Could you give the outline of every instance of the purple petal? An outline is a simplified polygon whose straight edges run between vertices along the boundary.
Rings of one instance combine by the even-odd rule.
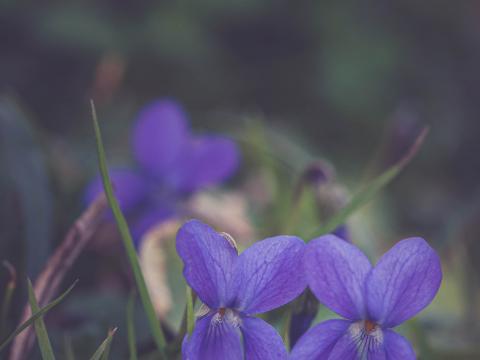
[[[187,282],[194,290],[202,301],[212,309],[216,309],[228,306],[231,298],[231,293],[229,287],[231,280],[233,267],[238,256],[235,248],[228,242],[226,238],[216,232],[209,226],[197,220],[191,220],[184,224],[180,229],[177,235],[176,242],[177,251],[184,264],[183,274]]]
[[[356,360],[365,359],[365,357],[359,357],[358,345],[353,339],[351,335],[348,330],[343,334],[332,349],[329,355],[328,360]]]
[[[188,360],[189,358],[189,350],[190,352],[189,345],[189,336],[190,335],[186,334],[183,339],[181,348],[182,358],[184,360]],[[193,333],[192,334],[193,336]]]
[[[233,282],[237,288],[237,294],[235,307],[247,314],[252,314],[265,312],[286,304],[298,296],[306,287],[306,281],[302,265],[305,245],[301,239],[291,236],[276,236],[256,243],[246,250],[239,256],[235,270]]]
[[[387,327],[394,327],[412,317],[428,305],[435,296],[441,283],[442,275],[440,260],[435,251],[422,238],[410,238],[399,242],[386,253],[381,258],[368,277],[366,283],[367,305],[370,318]]]
[[[287,352],[281,337],[273,327],[261,319],[252,317],[244,317],[242,320],[242,325],[241,329],[243,334],[243,338],[245,354],[245,359],[252,360],[262,360],[287,359]]]
[[[416,356],[414,351],[409,341],[402,336],[398,334],[394,331],[388,329],[384,331],[384,346],[387,360],[415,360]]]
[[[131,210],[144,201],[149,191],[149,184],[144,177],[131,170],[123,169],[116,169],[108,171],[114,188],[114,192],[121,207],[122,211],[127,212]],[[98,175],[86,188],[84,197],[87,204],[91,203],[100,194],[104,191],[101,178]]]
[[[240,337],[240,332],[238,327],[227,321],[217,321],[213,318],[217,316],[211,314],[201,319],[197,320],[194,330],[190,339],[185,340],[182,348],[183,360],[209,360],[220,359],[243,360],[243,355]]]
[[[223,137],[215,136],[204,136],[192,139],[182,150],[174,169],[167,175],[167,180],[172,186],[181,191],[190,192],[207,186],[214,185],[222,181],[234,173],[238,166],[239,160],[239,153],[236,144],[231,140]]]
[[[178,157],[188,137],[188,129],[187,118],[180,105],[174,101],[165,99],[153,102],[145,107],[143,109],[138,116],[133,132],[132,144],[135,157],[145,170],[158,177],[163,176],[167,171],[171,169]]]
[[[357,320],[363,318],[365,314],[364,283],[367,275],[371,269],[371,264],[365,255],[355,246],[333,235],[326,235],[311,241],[308,245],[306,252],[305,265],[308,282],[311,289],[320,302],[345,318],[352,320]]]
[[[136,218],[131,227],[132,236],[136,246],[138,248],[143,237],[147,232],[163,222],[174,216],[175,212],[173,207],[166,204],[162,205],[158,205],[147,209],[140,215]]]
[[[328,320],[317,325],[312,328],[299,339],[292,351],[290,357],[291,360],[320,360],[329,359],[329,355],[337,342],[344,334],[352,322],[344,320]]]

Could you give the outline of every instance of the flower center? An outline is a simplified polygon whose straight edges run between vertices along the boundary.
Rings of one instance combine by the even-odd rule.
[[[233,309],[222,307],[223,308],[219,308],[213,317],[212,322],[219,324],[219,323],[226,322],[235,327],[239,327],[241,323],[241,318],[239,313]]]
[[[370,320],[365,320],[364,323],[364,327],[365,331],[369,334],[374,332],[377,329],[378,325],[372,321]]]

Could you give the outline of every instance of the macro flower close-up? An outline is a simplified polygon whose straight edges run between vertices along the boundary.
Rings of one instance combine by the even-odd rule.
[[[277,308],[296,298],[307,287],[303,267],[304,244],[301,239],[291,236],[278,236],[259,241],[238,255],[236,247],[223,235],[197,220],[191,220],[181,227],[177,236],[177,250],[184,264],[184,277],[208,310],[197,320],[192,335],[184,340],[183,353],[186,360],[224,359],[239,360],[243,359],[252,360],[287,359],[287,353],[281,337],[273,327],[263,320],[254,316]]]
[[[309,287],[321,303],[346,319],[344,320],[328,320],[313,327],[299,339],[291,354],[291,360],[372,360],[383,359],[387,360],[416,359],[415,353],[409,341],[392,329],[414,316],[431,302],[439,289],[442,278],[442,272],[439,258],[435,251],[421,238],[411,238],[400,241],[381,257],[373,268],[367,257],[356,247],[332,235],[326,235],[311,241],[306,248],[305,266]]]
[[[480,1],[396,0],[379,2],[339,1],[132,1],[0,1],[0,359],[14,360],[480,360],[480,101]]]
[[[137,244],[145,232],[155,225],[175,215],[183,215],[182,201],[201,189],[218,184],[226,179],[236,171],[239,163],[239,152],[235,143],[227,137],[211,134],[195,135],[191,133],[188,122],[188,118],[180,104],[170,99],[160,99],[145,106],[138,115],[132,131],[131,145],[137,165],[135,168],[114,168],[110,172],[115,191],[123,211],[131,221],[132,233]],[[88,184],[85,196],[88,203],[92,202],[99,193],[104,192],[100,177]]]

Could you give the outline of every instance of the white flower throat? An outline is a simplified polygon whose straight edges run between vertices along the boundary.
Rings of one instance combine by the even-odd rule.
[[[235,327],[239,327],[241,324],[241,318],[238,312],[232,309],[228,308],[220,308],[215,314],[212,319],[212,323],[221,323],[225,321],[226,322]]]
[[[383,332],[380,326],[374,322],[370,320],[362,320],[352,324],[349,328],[349,332],[351,336],[354,343],[356,344],[359,357],[359,359],[367,359],[369,353],[375,352],[383,343],[383,339],[384,337]]]

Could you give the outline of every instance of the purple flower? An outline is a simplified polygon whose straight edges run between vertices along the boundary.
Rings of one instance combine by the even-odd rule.
[[[185,339],[183,349],[183,358],[188,360],[241,359],[253,360],[286,359],[288,355],[281,338],[274,328],[264,321],[252,315],[269,311],[289,302],[300,294],[307,286],[302,264],[305,245],[301,239],[291,236],[276,236],[256,243],[238,256],[236,248],[226,238],[198,220],[191,220],[181,227],[177,236],[177,251],[184,263],[184,278],[208,308],[207,314],[198,319],[191,337]]]
[[[141,111],[134,126],[132,140],[133,153],[138,165],[135,169],[114,169],[110,173],[120,205],[132,224],[132,234],[137,241],[149,228],[179,212],[178,206],[181,199],[204,187],[217,184],[232,174],[238,168],[239,156],[238,149],[233,141],[224,137],[211,135],[196,136],[190,133],[186,115],[178,103],[172,100],[164,99],[150,103]],[[87,188],[86,193],[87,202],[91,202],[103,189],[100,178],[96,178]]]
[[[314,326],[298,341],[291,354],[291,360],[338,359],[344,360],[367,359],[404,360],[415,359],[415,354],[409,342],[403,337],[391,329],[412,317],[424,308],[432,301],[440,286],[442,275],[439,257],[431,247],[421,238],[411,238],[401,241],[382,256],[376,266],[372,267],[366,256],[356,247],[332,235],[327,235],[311,241],[307,247],[305,257],[305,269],[310,288],[320,302],[348,320],[329,320]]]

